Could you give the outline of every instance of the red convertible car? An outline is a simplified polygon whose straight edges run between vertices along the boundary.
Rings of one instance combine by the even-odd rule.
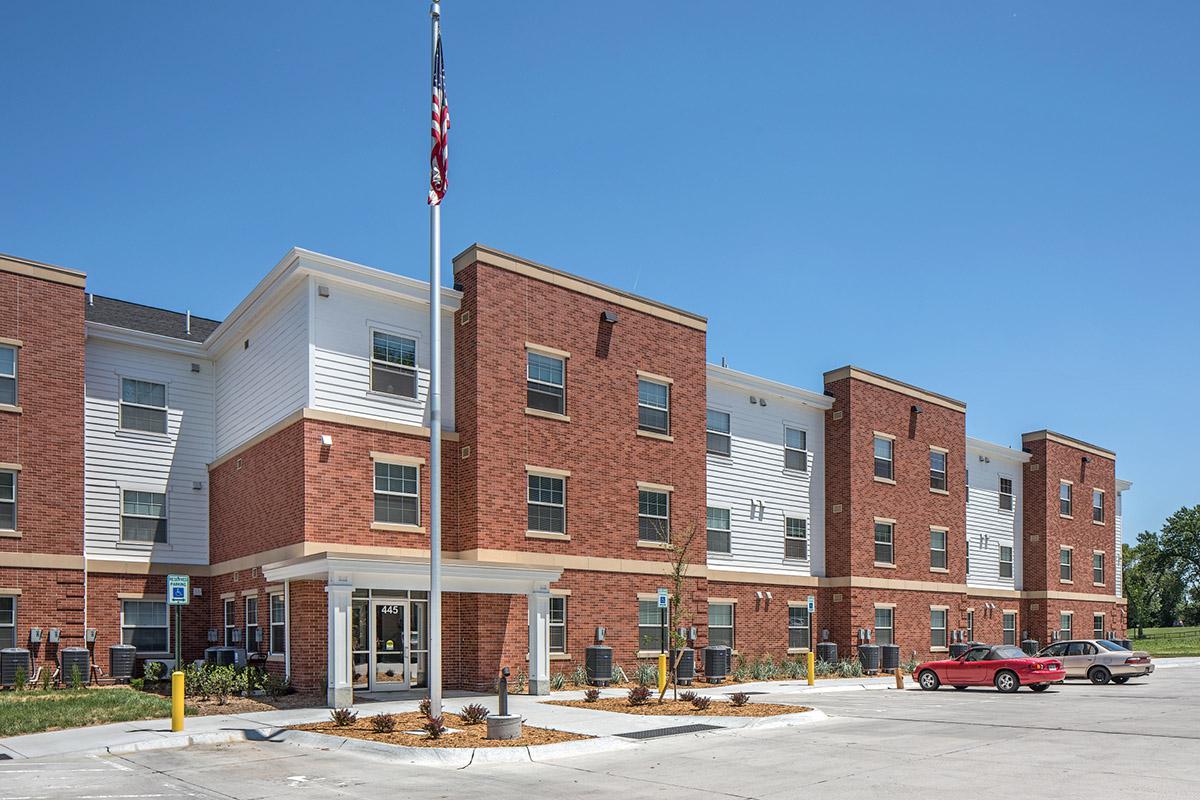
[[[1015,692],[1024,684],[1036,692],[1044,691],[1053,683],[1063,681],[1066,675],[1062,662],[1054,658],[1029,656],[1018,647],[1010,645],[988,646],[973,646],[959,658],[921,663],[912,674],[921,689],[932,691],[945,684],[961,690],[969,686],[993,685],[1000,692],[1008,693]]]

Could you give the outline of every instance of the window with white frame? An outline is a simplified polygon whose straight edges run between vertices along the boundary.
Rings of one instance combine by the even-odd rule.
[[[662,542],[670,542],[669,510],[670,498],[669,492],[663,491],[641,489],[639,493],[638,513],[639,521],[639,539],[643,541]]]
[[[969,537],[965,539],[965,571],[968,576],[971,572],[971,548]]]
[[[17,405],[17,347],[0,344],[0,405]]]
[[[731,438],[730,413],[707,408],[706,417],[706,451],[710,454],[726,456],[731,455]]]
[[[10,470],[2,470],[0,474],[0,530],[15,530],[17,522],[17,472]]]
[[[892,439],[876,435],[874,439],[874,476],[881,479],[892,480],[894,476],[893,462],[894,450],[894,443]]]
[[[999,479],[999,510],[1012,511],[1014,507],[1013,482],[1011,478],[1001,476]]]
[[[934,569],[947,569],[947,532],[944,530],[930,529],[930,567]]]
[[[1060,515],[1069,517],[1072,516],[1072,483],[1065,482],[1060,482]]]
[[[166,543],[168,539],[166,501],[166,493],[135,490],[122,490],[121,527],[121,539],[125,542],[150,543]]]
[[[372,331],[371,372],[371,387],[372,391],[415,400],[417,396],[416,340],[412,338],[378,331]]]
[[[549,608],[549,633],[550,653],[567,654],[567,596],[555,595],[550,597]]]
[[[1072,612],[1060,612],[1060,623],[1059,636],[1060,640],[1073,638],[1073,616]]]
[[[662,610],[657,607],[657,600],[639,600],[639,618],[638,622],[639,640],[639,650],[646,652],[663,652],[665,648],[665,643],[663,639]]]
[[[121,397],[119,405],[119,427],[123,429],[160,433],[167,432],[167,417],[166,388],[165,384],[126,378],[121,378]]]
[[[638,378],[638,426],[640,430],[664,434],[668,434],[670,425],[669,414],[669,408],[670,388],[668,384],[646,378]]]
[[[974,630],[974,610],[968,610],[966,613],[966,629],[967,641],[971,642],[975,641]]]
[[[807,434],[805,430],[785,426],[784,433],[784,440],[785,469],[796,471],[808,471]]]
[[[876,521],[874,525],[874,548],[875,562],[883,564],[894,564],[894,525],[889,522]]]
[[[890,607],[876,607],[874,610],[874,623],[875,643],[879,645],[894,644],[894,608]]]
[[[150,653],[170,653],[168,615],[168,607],[165,601],[137,600],[122,600],[121,605],[121,627],[122,643],[135,646],[139,652]]]
[[[374,465],[374,521],[380,523],[408,525],[419,525],[420,516],[419,501],[419,471],[417,465],[399,464],[377,461]]]
[[[1093,639],[1105,639],[1105,615],[1102,613],[1093,613]]]
[[[0,596],[0,649],[16,647],[16,598],[12,596]]]
[[[258,633],[259,629],[258,616],[258,600],[257,596],[252,595],[245,598],[245,647],[252,652],[258,650]]]
[[[1105,554],[1102,552],[1093,552],[1093,562],[1092,566],[1093,572],[1093,582],[1096,584],[1103,584],[1105,581]]]
[[[808,649],[811,645],[811,632],[809,616],[807,606],[788,606],[788,649]]]
[[[730,516],[730,510],[726,508],[713,507],[709,506],[707,510],[706,518],[707,538],[707,551],[715,553],[731,553]]]
[[[930,612],[931,647],[938,648],[946,647],[947,639],[947,619],[948,613],[946,609],[934,608]]]
[[[947,453],[943,451],[935,449],[931,449],[929,454],[930,466],[930,488],[934,490],[943,491],[947,491]]]
[[[803,560],[808,558],[808,542],[807,519],[795,517],[786,517],[785,522],[785,558]]]
[[[284,655],[286,648],[287,631],[286,620],[286,607],[284,593],[274,593],[269,596],[269,622],[270,626],[269,653],[273,655]]]
[[[234,634],[237,629],[236,618],[236,601],[233,599],[226,599],[223,603],[224,636],[223,641],[225,646],[232,646],[236,643]]]
[[[1092,518],[1094,522],[1101,523],[1105,522],[1104,503],[1104,491],[1095,488],[1092,493]]]
[[[708,637],[710,646],[726,646],[733,650],[735,639],[734,631],[735,627],[735,606],[731,603],[717,603],[709,602],[708,607]]]
[[[527,351],[527,406],[532,409],[565,415],[565,359],[532,351]]]
[[[1004,612],[1002,616],[1003,644],[1008,645],[1017,645],[1016,622],[1016,613],[1010,612]]]
[[[1013,578],[1013,548],[1010,546],[999,546],[999,576],[1003,578]]]
[[[530,473],[527,477],[527,517],[528,531],[565,534],[565,478],[561,477]]]
[[[1060,550],[1060,579],[1066,581],[1072,581],[1072,549],[1068,547],[1062,547]]]

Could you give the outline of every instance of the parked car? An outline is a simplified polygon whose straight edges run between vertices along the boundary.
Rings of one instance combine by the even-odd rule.
[[[1041,650],[1039,656],[1062,659],[1068,678],[1085,678],[1097,685],[1105,685],[1111,681],[1118,684],[1125,684],[1130,678],[1146,676],[1154,672],[1155,667],[1149,653],[1142,651],[1131,651],[1112,641],[1100,639],[1059,641]]]
[[[923,690],[936,690],[944,683],[960,690],[973,686],[993,685],[998,691],[1005,693],[1015,692],[1024,684],[1036,692],[1043,692],[1053,683],[1062,681],[1066,675],[1061,661],[1055,658],[1029,656],[1018,647],[1010,645],[979,645],[970,648],[958,658],[926,662],[917,666],[913,673],[914,679]]]

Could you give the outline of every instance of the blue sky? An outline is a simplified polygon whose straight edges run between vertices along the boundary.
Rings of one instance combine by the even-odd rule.
[[[1049,427],[1119,451],[1118,473],[1136,484],[1126,503],[1127,531],[1155,528],[1180,505],[1200,503],[1192,452],[1200,435],[1198,419],[1200,187],[1200,5],[1191,2],[929,3],[688,2],[522,3],[446,0],[442,11],[452,115],[450,189],[443,216],[446,256],[477,240],[708,315],[710,360],[817,390],[823,371],[849,362],[966,400],[969,434],[1016,446],[1021,431]],[[5,122],[0,127],[0,251],[86,270],[92,291],[220,318],[294,244],[418,277],[427,260],[428,5],[388,2],[0,3],[5,43]]]

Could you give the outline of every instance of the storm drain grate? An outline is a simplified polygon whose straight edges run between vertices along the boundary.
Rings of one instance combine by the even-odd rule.
[[[706,724],[689,724],[685,725],[615,734],[619,737],[631,739],[649,739],[691,733],[722,729],[723,726]]]

